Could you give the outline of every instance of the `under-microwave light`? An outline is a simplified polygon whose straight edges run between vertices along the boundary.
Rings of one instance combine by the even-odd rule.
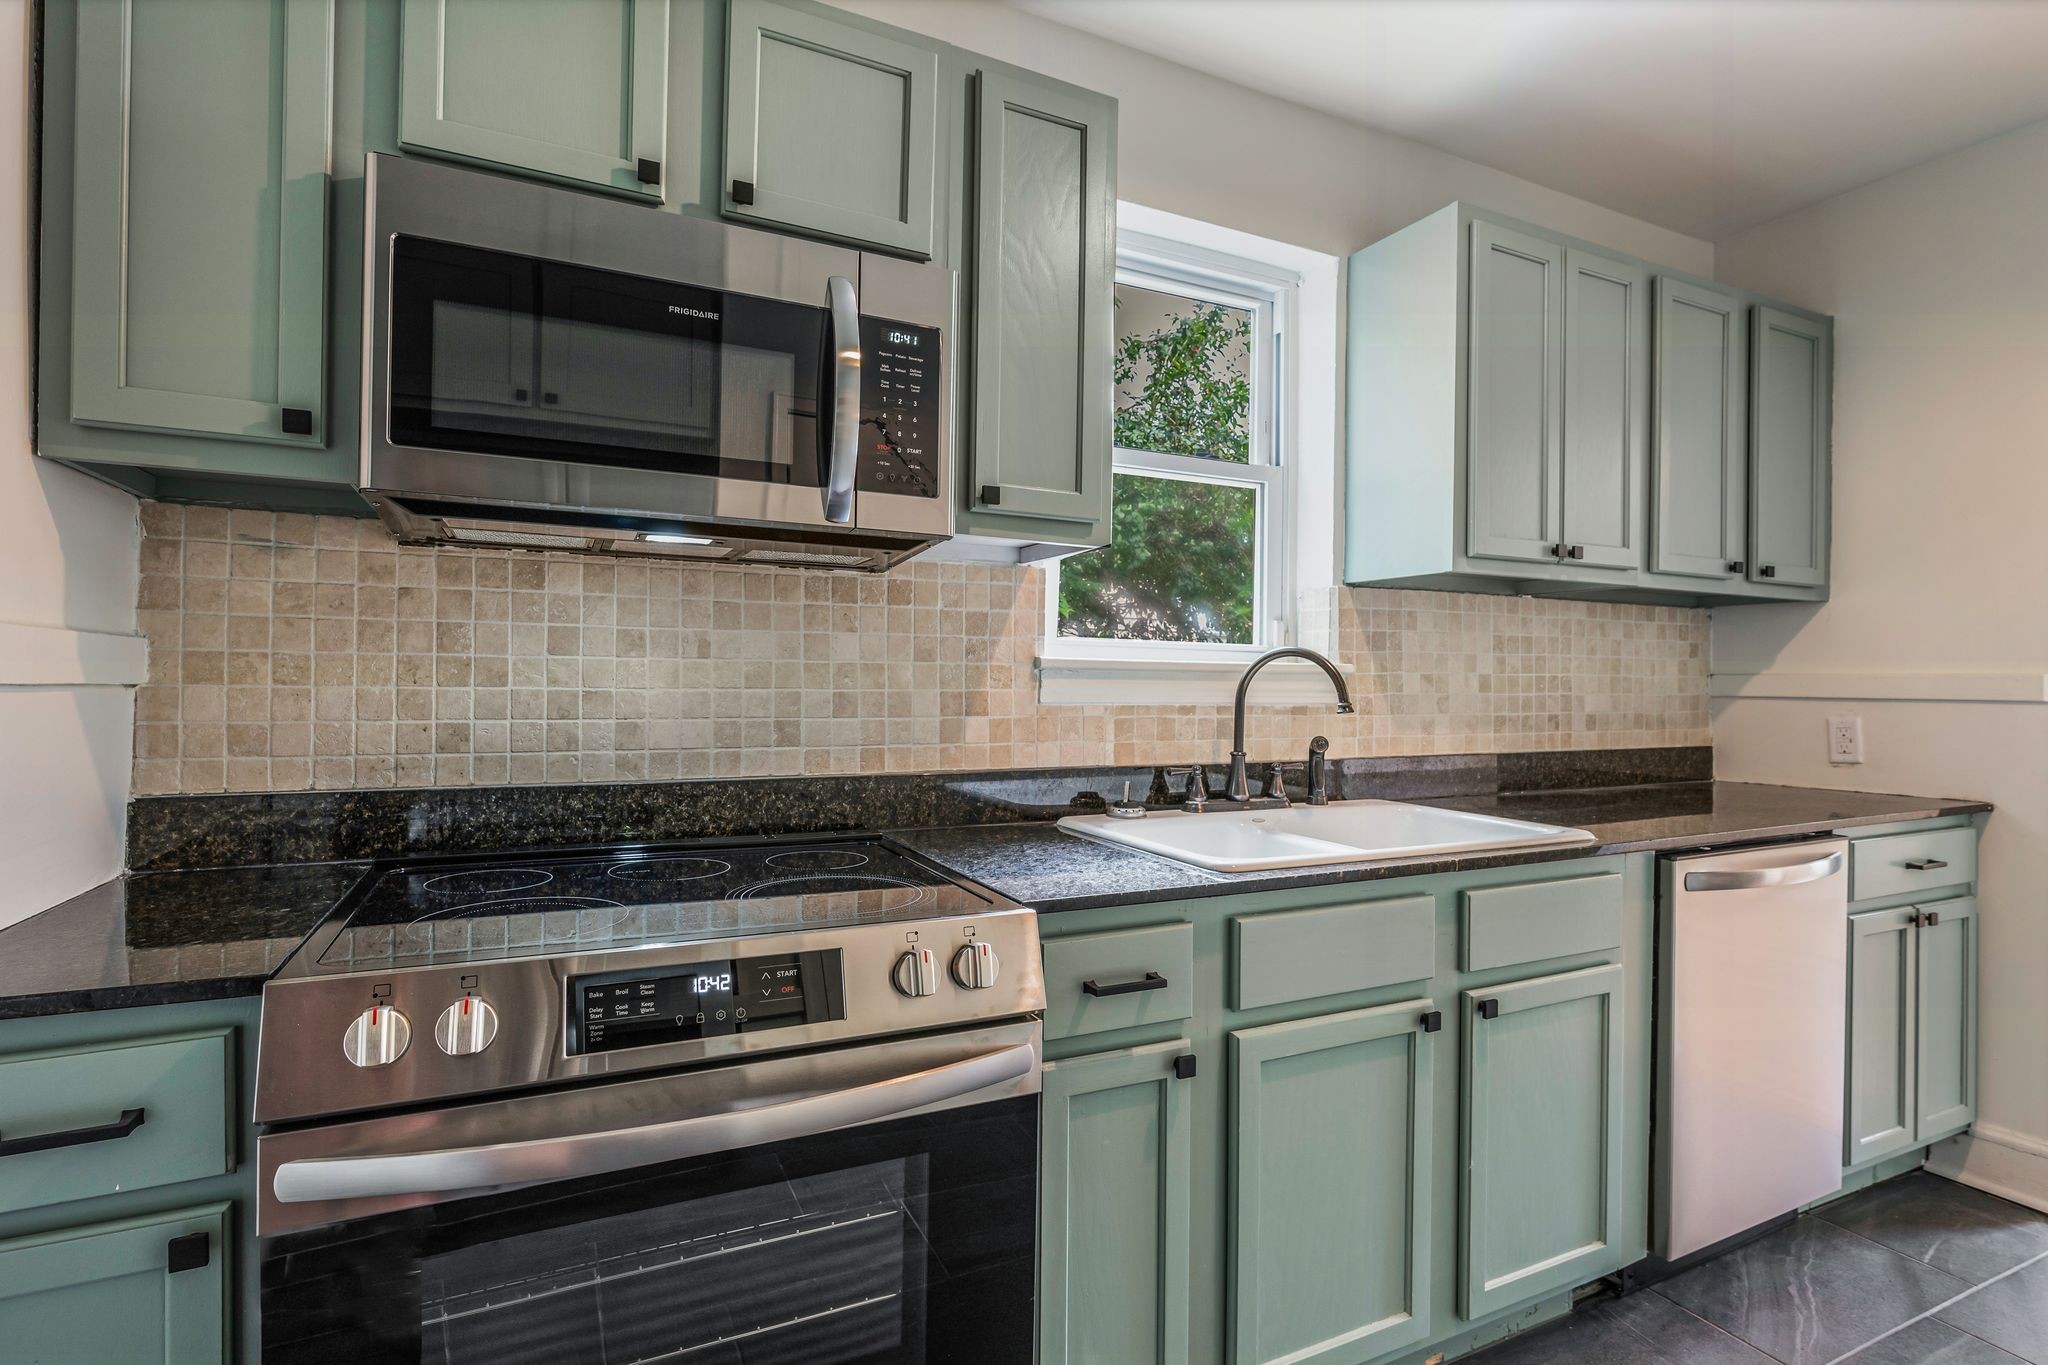
[[[687,545],[710,545],[716,543],[713,538],[679,533],[642,533],[641,538],[645,543]]]

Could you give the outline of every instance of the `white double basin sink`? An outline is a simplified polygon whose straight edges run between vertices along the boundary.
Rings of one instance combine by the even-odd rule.
[[[1080,836],[1156,854],[1210,871],[1231,873],[1502,850],[1530,849],[1594,843],[1588,831],[1385,800],[1355,800],[1327,804],[1206,811],[1154,810],[1134,819],[1104,815],[1068,816],[1058,826]]]

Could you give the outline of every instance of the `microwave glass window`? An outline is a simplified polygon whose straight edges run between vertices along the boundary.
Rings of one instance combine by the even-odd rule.
[[[389,427],[394,443],[813,487],[819,486],[820,375],[825,366],[825,309],[601,270],[541,261],[508,253],[402,237],[393,242]]]

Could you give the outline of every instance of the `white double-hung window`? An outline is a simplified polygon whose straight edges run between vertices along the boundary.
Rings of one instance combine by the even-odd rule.
[[[1227,662],[1288,641],[1291,606],[1286,548],[1290,490],[1284,452],[1285,340],[1296,277],[1287,271],[1182,241],[1125,229],[1119,236],[1115,292],[1113,534],[1109,546],[1062,560],[1051,572],[1047,595],[1046,656]]]

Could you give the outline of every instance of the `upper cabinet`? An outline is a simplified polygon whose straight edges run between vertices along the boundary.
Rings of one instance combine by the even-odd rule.
[[[1115,102],[1109,98],[985,63],[969,79],[972,130],[963,228],[966,382],[961,428],[965,501],[960,530],[1072,547],[1106,544],[1109,536],[1111,480],[1111,366],[1115,256]]]
[[[168,6],[125,0],[85,0],[51,12],[51,57],[67,53],[71,114],[46,148],[45,166],[62,165],[45,183],[45,198],[69,192],[46,223],[45,258],[80,266],[44,296],[44,368],[55,362],[68,384],[68,402],[58,408],[48,384],[41,393],[45,421],[317,448],[326,440],[326,292],[331,0],[200,0]],[[273,472],[291,471],[294,455],[253,455]],[[53,78],[46,89],[53,101],[66,82]]]
[[[402,11],[399,140],[403,147],[656,200],[663,198],[667,113],[669,0],[624,0],[602,5],[569,0],[404,0]]]
[[[936,48],[774,0],[732,0],[728,20],[723,209],[734,217],[875,246],[924,259],[934,255],[934,193],[940,57]]]
[[[1827,319],[1775,306],[1456,203],[1351,257],[1349,282],[1346,580],[1351,583],[1682,603],[1822,599],[1826,594],[1830,353]]]

